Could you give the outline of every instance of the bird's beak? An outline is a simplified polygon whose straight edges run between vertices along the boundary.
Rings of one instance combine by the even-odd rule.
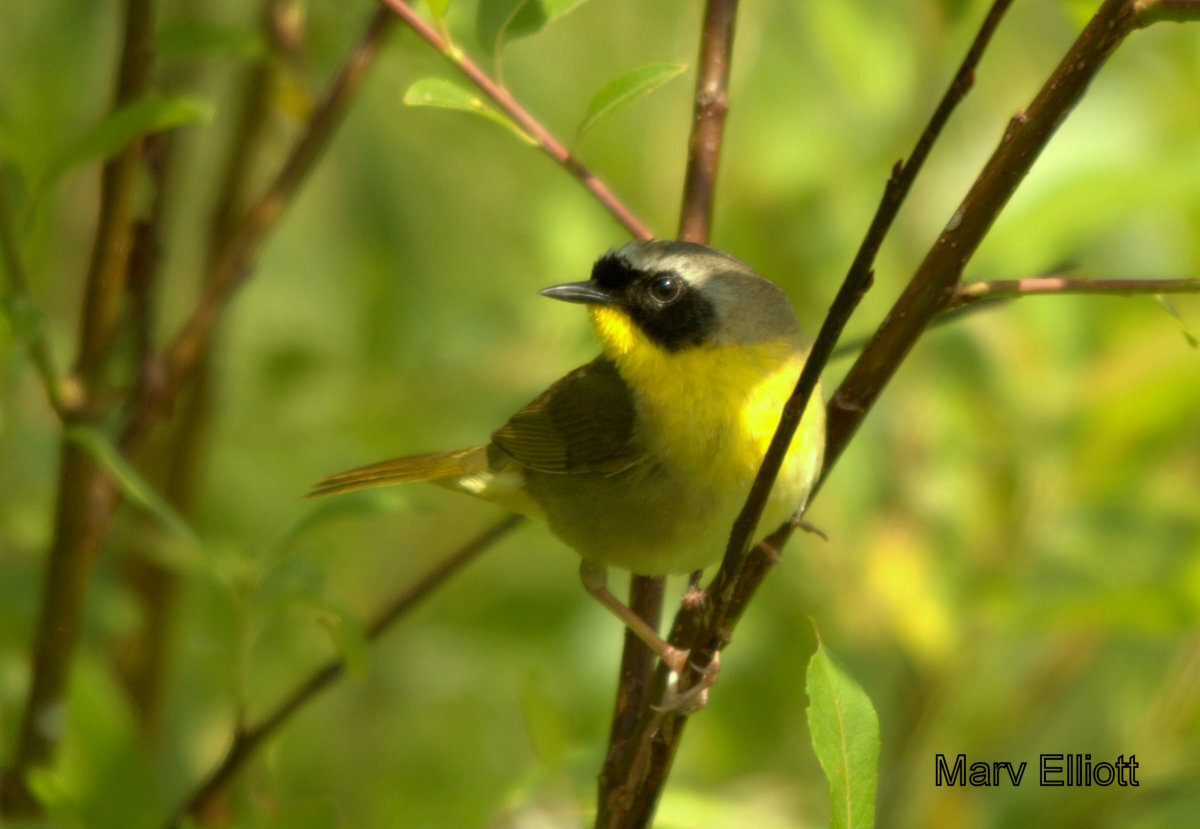
[[[580,282],[560,284],[542,289],[539,294],[549,297],[569,302],[593,304],[615,304],[618,300],[614,295],[603,289],[593,280]]]

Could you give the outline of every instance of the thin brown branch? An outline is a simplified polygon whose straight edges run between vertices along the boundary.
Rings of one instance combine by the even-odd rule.
[[[719,160],[728,108],[728,81],[731,70],[732,53],[738,4],[736,0],[707,0],[699,56],[693,110],[693,126],[690,134],[679,230],[679,240],[706,242],[709,238]]]
[[[537,146],[578,180],[609,213],[635,237],[645,239],[655,235],[609,188],[576,157],[539,121],[520,105],[503,84],[492,78],[441,33],[427,23],[403,0],[379,0],[419,36],[440,53],[443,57],[501,109],[515,123],[532,138]]]
[[[118,499],[112,479],[83,448],[63,437],[60,442],[58,485],[53,534],[32,651],[33,670],[13,761],[0,784],[0,812],[9,815],[37,814],[41,808],[26,786],[29,770],[51,763],[61,737],[69,672],[82,630],[84,605],[93,567]],[[134,141],[103,166],[97,229],[84,291],[77,370],[82,386],[83,404],[64,420],[64,428],[97,415],[90,404],[103,391],[110,350],[120,326],[130,252],[133,241],[136,184],[142,153],[142,141]],[[114,111],[144,95],[151,76],[155,8],[152,0],[126,0],[122,47],[113,104]]]
[[[1200,293],[1200,278],[1160,279],[1095,279],[1083,277],[1040,276],[1011,280],[981,281],[959,284],[947,307],[952,308],[963,306],[987,298],[1016,298],[1034,295],[1076,294],[1131,296],[1141,294]]]
[[[201,814],[213,797],[223,790],[263,742],[272,736],[298,712],[345,673],[346,661],[336,657],[314,672],[268,714],[255,723],[238,729],[225,755],[217,766],[185,799],[164,825],[164,829],[171,829],[180,825],[187,816]],[[456,550],[415,583],[397,596],[378,612],[365,629],[366,640],[374,643],[418,603],[524,520],[520,515],[510,514],[488,528]]]

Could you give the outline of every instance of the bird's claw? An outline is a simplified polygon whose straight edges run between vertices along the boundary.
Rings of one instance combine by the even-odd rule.
[[[658,705],[652,706],[655,710],[664,713],[691,714],[707,706],[708,690],[716,682],[720,669],[719,652],[714,654],[712,659],[707,665],[699,666],[687,660],[691,651],[676,650],[682,657],[681,667],[688,667],[696,676],[693,684],[683,690],[679,690],[679,682],[684,673],[667,663],[671,671],[662,699]]]

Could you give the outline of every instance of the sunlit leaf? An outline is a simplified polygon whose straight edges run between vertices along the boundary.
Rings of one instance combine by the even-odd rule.
[[[880,741],[878,719],[871,701],[850,675],[834,661],[823,644],[818,639],[818,648],[811,659],[807,671],[807,691],[810,701],[807,716],[813,747],[829,783],[831,807],[831,826],[835,829],[856,829],[873,826]]]
[[[404,103],[411,106],[425,106],[456,110],[476,114],[504,126],[524,141],[531,144],[537,143],[533,139],[504,114],[494,108],[479,95],[449,80],[438,78],[424,78],[413,83],[406,92],[403,99]]]
[[[674,63],[653,63],[632,69],[611,80],[597,92],[589,104],[586,113],[576,130],[576,140],[578,140],[599,121],[649,94],[683,72],[685,65]]]
[[[174,533],[198,549],[202,546],[198,536],[157,491],[124,459],[106,436],[95,428],[84,426],[72,426],[65,431],[66,438],[80,445],[92,455],[100,465],[109,471],[126,498],[144,508]]]
[[[48,167],[41,183],[43,189],[68,170],[75,166],[104,160],[114,155],[138,137],[193,123],[205,122],[211,119],[214,111],[211,105],[194,97],[148,95],[113,112],[94,127],[65,148]]]

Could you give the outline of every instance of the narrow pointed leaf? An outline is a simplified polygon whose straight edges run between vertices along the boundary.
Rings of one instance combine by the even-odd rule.
[[[807,671],[807,691],[810,701],[807,716],[813,747],[829,783],[831,807],[831,828],[836,829],[863,829],[874,826],[874,813],[880,743],[878,719],[870,699],[849,674],[832,658],[823,644],[818,639],[818,649],[811,659]]]
[[[595,94],[576,132],[577,141],[599,121],[649,94],[683,72],[685,65],[674,63],[653,63],[632,69],[611,80]]]
[[[115,111],[90,130],[62,150],[46,170],[41,183],[43,190],[73,166],[105,160],[117,153],[128,144],[139,137],[189,124],[208,121],[213,117],[213,106],[193,97],[148,95]]]
[[[505,115],[493,107],[479,95],[449,80],[438,78],[425,78],[417,81],[410,86],[403,98],[404,103],[411,106],[425,106],[456,110],[476,114],[503,126],[528,143],[533,144],[537,142]]]
[[[82,426],[73,426],[65,431],[66,438],[85,448],[100,465],[111,473],[125,497],[148,511],[171,531],[198,549],[202,546],[198,536],[167,502],[121,455],[117,449],[105,435],[95,428]]]
[[[1171,316],[1179,327],[1185,339],[1192,348],[1200,347],[1200,341],[1190,328],[1174,306],[1165,296],[1160,294],[1155,296],[1159,302],[1167,313]]]

